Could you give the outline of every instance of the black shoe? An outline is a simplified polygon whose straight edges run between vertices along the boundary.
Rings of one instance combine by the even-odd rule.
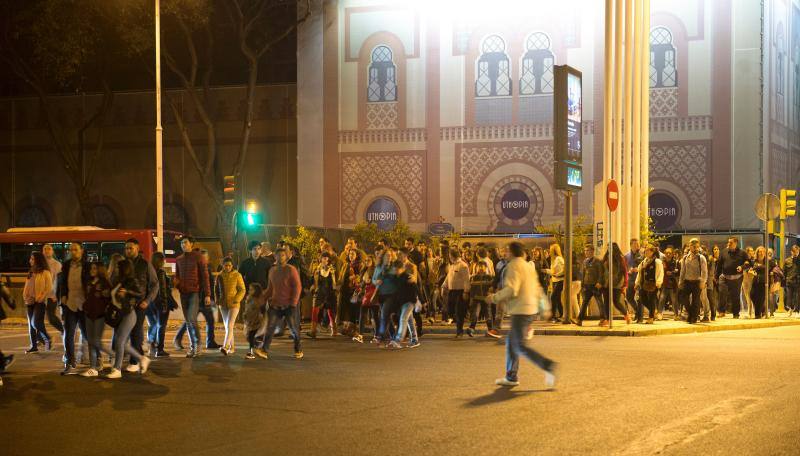
[[[150,356],[155,356],[158,350],[157,347],[156,343],[152,342],[150,344],[150,348],[149,352]]]
[[[159,358],[166,357],[170,357],[170,354],[167,352],[163,350],[157,350],[155,353],[155,357]]]
[[[214,341],[210,342],[212,343],[207,344],[206,348],[212,350],[216,350],[222,347],[219,345]]]
[[[64,368],[61,373],[61,376],[74,374],[75,364],[73,363],[64,363]]]
[[[471,338],[474,336],[472,328],[467,328],[466,331],[467,336]]]
[[[47,340],[46,342],[45,340],[44,349],[46,351],[51,351],[52,347],[52,342],[51,340]]]
[[[30,348],[25,351],[26,354],[37,353],[39,352],[38,347],[35,346]]]
[[[1,373],[5,372],[7,368],[11,366],[14,362],[14,355],[10,355],[6,356],[3,356],[0,360],[0,373]]]

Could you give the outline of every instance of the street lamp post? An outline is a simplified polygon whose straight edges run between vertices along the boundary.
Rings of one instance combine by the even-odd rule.
[[[163,205],[163,172],[162,139],[163,131],[161,117],[161,70],[160,47],[160,0],[155,0],[155,60],[156,98],[156,126],[155,130],[156,150],[156,224],[157,250],[164,253],[164,228]]]

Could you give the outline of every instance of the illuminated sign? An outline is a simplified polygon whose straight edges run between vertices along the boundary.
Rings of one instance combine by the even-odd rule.
[[[667,193],[656,192],[650,194],[648,198],[649,208],[649,216],[653,221],[656,231],[667,231],[675,227],[680,217],[680,206],[677,200]]]
[[[381,230],[391,230],[400,218],[398,205],[392,199],[385,197],[378,197],[370,203],[365,214],[365,219],[367,223],[374,224]]]
[[[511,189],[504,194],[501,200],[501,210],[504,216],[511,220],[519,220],[525,217],[529,213],[531,205],[530,199],[526,193],[519,189]]]
[[[556,65],[554,69],[554,138],[553,142],[554,153],[555,189],[577,191],[582,190],[582,75],[580,71],[565,65]]]

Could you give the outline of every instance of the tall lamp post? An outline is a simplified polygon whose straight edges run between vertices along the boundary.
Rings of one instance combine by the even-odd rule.
[[[160,46],[160,0],[155,0],[155,60],[156,96],[156,126],[155,130],[156,150],[156,226],[157,248],[158,252],[164,252],[164,227],[163,204],[163,172],[162,139],[163,131],[161,117],[161,69]]]

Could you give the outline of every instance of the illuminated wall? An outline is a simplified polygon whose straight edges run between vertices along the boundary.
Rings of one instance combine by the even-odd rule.
[[[344,0],[317,4],[317,16],[300,31],[298,56],[300,224],[347,227],[379,214],[367,208],[379,206],[386,217],[397,217],[419,230],[442,218],[464,231],[531,231],[535,225],[557,223],[563,219],[563,197],[553,189],[552,150],[552,65],[566,63],[584,72],[584,190],[576,195],[576,212],[592,217],[594,184],[602,175],[603,1],[530,2],[516,1],[409,2]],[[760,5],[744,0],[653,0],[651,5],[650,102],[651,123],[650,180],[655,218],[663,230],[753,227],[752,203],[759,193],[759,153],[734,137],[734,124],[749,141],[756,131],[749,112],[734,116],[735,103],[759,97],[758,79],[741,77],[754,63],[753,54],[734,52],[760,36],[751,30],[753,23],[760,27]],[[772,160],[774,172],[764,171],[766,178],[782,174],[785,182],[795,175],[779,161],[799,163],[784,140],[765,152],[783,158]],[[787,81],[799,80],[789,73],[789,56],[783,58]],[[798,136],[785,122],[784,137]],[[793,113],[785,99],[778,109]]]

